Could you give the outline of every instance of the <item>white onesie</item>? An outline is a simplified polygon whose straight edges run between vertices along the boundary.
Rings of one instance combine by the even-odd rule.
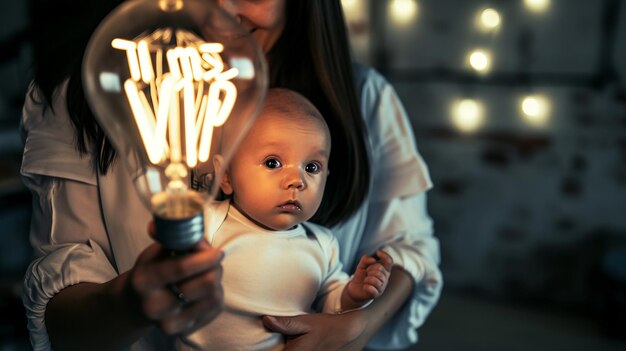
[[[315,309],[330,313],[341,312],[340,299],[343,289],[349,278],[343,271],[339,256],[339,249],[337,240],[328,229],[308,222],[286,231],[275,231],[264,229],[253,223],[225,200],[217,205],[206,215],[210,222],[208,238],[212,246],[219,248],[226,254],[222,263],[225,310],[213,321],[187,338],[200,346],[204,350],[281,350],[285,346],[282,334],[266,331],[260,318],[265,315],[280,316],[291,316],[309,313]]]

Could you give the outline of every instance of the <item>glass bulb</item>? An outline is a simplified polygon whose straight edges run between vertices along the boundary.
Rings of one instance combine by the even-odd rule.
[[[260,110],[267,88],[267,69],[263,54],[250,34],[241,28],[235,19],[211,1],[197,0],[132,0],[124,2],[110,13],[98,27],[89,41],[83,63],[83,81],[87,99],[100,125],[124,162],[142,199],[153,214],[157,228],[156,239],[172,250],[186,250],[203,236],[203,206],[217,196],[222,175],[214,173],[213,160],[217,156],[226,165]],[[204,185],[201,192],[191,183]],[[205,179],[191,176],[195,174],[206,175]]]

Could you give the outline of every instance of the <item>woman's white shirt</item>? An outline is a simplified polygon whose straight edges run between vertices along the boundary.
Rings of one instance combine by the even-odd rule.
[[[31,87],[24,106],[22,125],[25,146],[21,171],[25,182],[33,194],[33,211],[30,237],[37,256],[25,274],[23,299],[26,307],[32,346],[36,350],[49,350],[50,345],[44,322],[45,309],[50,298],[64,288],[82,282],[103,283],[130,269],[139,254],[151,241],[147,234],[147,224],[151,216],[141,203],[122,162],[117,162],[105,176],[95,171],[89,156],[80,157],[74,145],[73,129],[65,105],[65,84],[53,98],[52,109],[46,105],[43,98]],[[439,262],[438,240],[433,236],[432,221],[427,212],[425,192],[432,186],[426,165],[417,151],[413,134],[407,116],[392,86],[372,68],[355,66],[357,87],[361,94],[361,108],[369,133],[372,179],[368,198],[355,215],[332,229],[340,244],[340,256],[347,272],[351,272],[362,254],[371,253],[383,245],[396,262],[412,275],[416,283],[412,298],[375,337],[369,346],[379,348],[402,348],[417,340],[416,328],[421,325],[438,300],[442,284]],[[167,349],[171,344],[155,330],[133,346],[134,350]]]

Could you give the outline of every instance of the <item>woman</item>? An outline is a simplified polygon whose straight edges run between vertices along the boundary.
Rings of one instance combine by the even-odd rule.
[[[165,257],[160,247],[143,234],[150,217],[131,188],[128,176],[86,105],[80,81],[80,63],[86,42],[96,25],[116,4],[97,5],[79,1],[71,7],[83,6],[85,31],[54,32],[49,29],[34,32],[42,42],[35,41],[35,56],[48,58],[36,61],[35,87],[28,94],[23,119],[25,146],[22,174],[34,195],[32,241],[38,256],[26,274],[24,296],[34,348],[48,349],[51,341],[57,349],[114,349],[132,345],[134,349],[168,349],[171,340],[164,336],[190,333],[212,320],[222,307],[220,252],[201,242],[192,254],[182,257]],[[229,0],[217,2],[251,32],[265,53],[270,67],[270,85],[289,88],[303,94],[317,106],[327,120],[333,142],[329,177],[323,202],[312,221],[332,228],[340,243],[342,261],[349,272],[361,256],[384,246],[395,262],[386,292],[374,303],[363,310],[337,315],[314,314],[292,317],[265,316],[263,322],[268,329],[288,335],[287,349],[359,350],[366,346],[404,347],[417,340],[416,330],[436,303],[442,282],[438,265],[438,247],[426,209],[426,191],[431,185],[427,170],[414,145],[414,139],[407,117],[392,87],[382,77],[368,67],[352,66],[339,0]],[[37,27],[54,18],[49,9],[33,12],[33,22]],[[181,305],[169,288],[174,284],[189,303]],[[64,10],[57,1],[54,8]]]

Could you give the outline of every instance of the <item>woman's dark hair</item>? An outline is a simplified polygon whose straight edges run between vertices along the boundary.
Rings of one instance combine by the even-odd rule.
[[[47,102],[51,103],[56,88],[66,80],[68,80],[66,104],[74,130],[76,148],[83,155],[91,154],[94,167],[105,173],[115,158],[115,151],[96,122],[84,96],[81,78],[81,67],[84,51],[91,35],[103,18],[124,0],[85,1],[81,0],[29,0],[30,30],[33,47],[34,81]]]
[[[332,148],[329,168],[331,173],[328,179],[322,203],[312,221],[328,226],[335,225],[355,213],[366,197],[369,189],[370,171],[365,124],[360,112],[346,30],[340,0],[286,0],[287,12],[287,22],[282,35],[267,56],[270,69],[270,86],[288,88],[303,94],[318,108],[325,118],[331,132]],[[67,107],[75,130],[76,146],[81,154],[91,153],[94,166],[105,174],[115,159],[115,151],[99,127],[85,100],[81,80],[81,61],[89,38],[99,22],[122,0],[97,1],[65,0],[31,0],[31,22],[33,26],[34,43],[35,81],[49,102],[55,88],[69,77],[67,92]],[[68,13],[81,13],[79,18],[68,18]],[[49,24],[55,14],[57,23]]]
[[[303,94],[320,110],[330,129],[332,141],[329,169],[330,173],[320,208],[311,220],[317,223],[328,226],[334,225],[354,214],[366,197],[369,189],[370,171],[365,124],[361,114],[353,74],[352,63],[344,20],[340,0],[287,0],[287,23],[282,35],[276,44],[268,54],[271,85],[289,88]]]

